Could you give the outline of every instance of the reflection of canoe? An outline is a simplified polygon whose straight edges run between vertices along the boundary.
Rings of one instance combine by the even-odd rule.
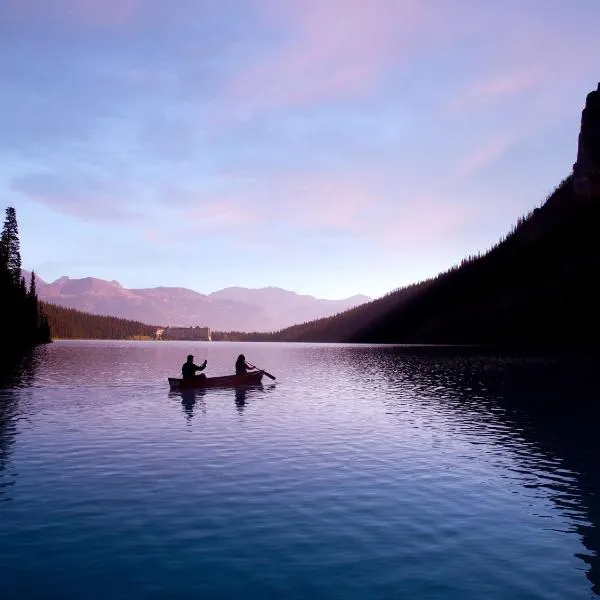
[[[168,378],[170,388],[174,390],[190,389],[194,389],[212,387],[233,387],[257,384],[261,382],[263,375],[262,371],[248,373],[245,375],[233,375],[217,377],[210,377],[204,378],[198,377],[188,380],[184,380],[180,378]]]

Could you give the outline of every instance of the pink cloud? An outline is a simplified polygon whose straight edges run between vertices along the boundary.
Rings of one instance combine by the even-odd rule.
[[[426,249],[453,236],[479,219],[487,209],[484,203],[475,205],[464,201],[457,191],[464,182],[445,177],[432,181],[415,181],[409,177],[389,178],[387,174],[374,168],[361,170],[340,170],[327,174],[289,173],[257,177],[242,188],[222,194],[189,193],[182,203],[169,205],[180,215],[172,220],[186,231],[179,239],[189,239],[189,233],[229,235],[247,247],[271,249],[274,243],[273,232],[295,230],[302,234],[318,236],[324,231],[338,233],[363,242],[372,247],[401,252]],[[466,157],[465,162],[472,170],[482,166],[501,152],[502,144],[491,143],[477,154]]]
[[[259,216],[252,208],[252,202],[248,195],[221,190],[212,192],[174,187],[168,187],[158,194],[159,206],[160,206],[176,213],[172,220],[187,232],[208,232],[236,233],[248,225],[256,223]],[[177,242],[182,243],[181,235]]]
[[[372,174],[359,174],[345,171],[324,175],[305,173],[291,173],[261,176],[245,181],[243,187],[213,192],[169,190],[162,193],[161,200],[180,215],[176,220],[196,231],[218,231],[237,234],[253,230],[264,221],[270,227],[279,224],[305,230],[333,229],[361,235],[369,226],[369,215],[378,210],[383,200],[377,193],[378,181]]]
[[[541,99],[541,107],[560,95],[561,91],[596,69],[598,54],[600,50],[600,39],[595,33],[594,24],[583,22],[577,24],[577,30],[573,30],[573,23],[557,22],[547,15],[525,10],[517,22],[506,18],[511,14],[498,15],[498,22],[494,24],[495,35],[503,37],[504,43],[499,45],[486,44],[487,40],[482,39],[480,46],[482,54],[479,58],[485,70],[474,73],[471,80],[448,102],[452,110],[474,109],[527,93],[533,97]],[[481,25],[480,16],[471,24],[475,27]],[[482,35],[479,30],[472,35]],[[488,31],[481,26],[481,31]]]
[[[507,152],[512,145],[519,139],[520,135],[509,133],[501,133],[489,140],[461,159],[457,167],[455,168],[453,178],[455,183],[463,182],[482,170],[490,166],[503,155]]]
[[[408,192],[408,198],[403,203],[395,203],[389,212],[386,219],[380,222],[378,228],[371,231],[370,233],[375,242],[397,250],[407,250],[412,251],[430,249],[433,244],[446,241],[470,223],[475,222],[479,219],[481,210],[479,207],[457,202],[442,194],[438,195],[427,191],[419,193]]]
[[[399,1],[393,0],[294,0],[279,2],[275,0],[263,0],[261,7],[267,25],[284,32],[286,41],[280,49],[272,51],[268,56],[253,62],[229,83],[229,92],[232,97],[242,99],[255,110],[263,107],[297,105],[322,100],[361,96],[372,91],[392,67],[408,58],[418,37],[431,28],[437,19],[426,7],[426,3],[418,0]]]
[[[194,208],[187,209],[184,214],[184,218],[190,228],[196,231],[216,231],[233,230],[248,225],[257,220],[257,214],[248,210],[244,203],[235,199],[221,198],[210,198]]]
[[[488,76],[470,83],[467,87],[453,103],[454,108],[462,110],[495,101],[503,97],[512,95],[523,92],[534,87],[543,77],[543,71],[538,68],[532,68],[525,70],[521,70]]]
[[[279,219],[300,227],[330,229],[359,232],[364,228],[369,211],[375,210],[382,202],[376,190],[378,184],[367,174],[345,173],[334,173],[330,175],[281,175],[274,178],[267,187],[275,197],[279,199]]]
[[[14,178],[9,185],[11,190],[34,202],[44,205],[55,211],[87,220],[115,221],[129,219],[138,219],[143,216],[143,212],[126,200],[126,193],[123,189],[117,190],[106,180],[75,172],[71,172],[68,176],[39,172]]]

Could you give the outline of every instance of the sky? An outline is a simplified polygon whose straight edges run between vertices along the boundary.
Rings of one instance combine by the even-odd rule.
[[[341,298],[360,293],[375,297],[436,274],[495,244],[521,216],[539,205],[571,170],[576,157],[579,123],[586,96],[600,81],[600,1],[591,0],[183,0],[0,0],[0,205],[17,208],[23,265],[48,282],[62,276],[112,279],[129,288],[176,286],[207,293],[229,286],[260,287],[275,286],[323,298]]]

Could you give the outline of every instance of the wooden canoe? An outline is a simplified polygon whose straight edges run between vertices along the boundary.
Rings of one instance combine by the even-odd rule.
[[[168,378],[169,385],[172,390],[178,390],[195,389],[215,387],[233,387],[259,384],[264,376],[262,371],[248,373],[245,375],[232,375],[216,377],[208,377],[204,378],[196,376],[192,379]]]

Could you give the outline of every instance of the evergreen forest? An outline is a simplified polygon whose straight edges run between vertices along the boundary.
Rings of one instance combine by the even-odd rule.
[[[14,353],[40,343],[50,342],[50,331],[47,319],[41,311],[36,292],[35,274],[31,273],[31,279],[28,286],[21,272],[21,258],[18,226],[15,209],[8,206],[5,210],[5,219],[0,239],[0,297],[2,308],[0,315],[2,322],[0,329],[1,350],[4,355]]]
[[[68,308],[49,303],[41,302],[42,309],[47,318],[53,338],[70,339],[135,339],[146,340],[155,338],[157,327],[139,322],[110,316],[89,314],[72,308]]]

